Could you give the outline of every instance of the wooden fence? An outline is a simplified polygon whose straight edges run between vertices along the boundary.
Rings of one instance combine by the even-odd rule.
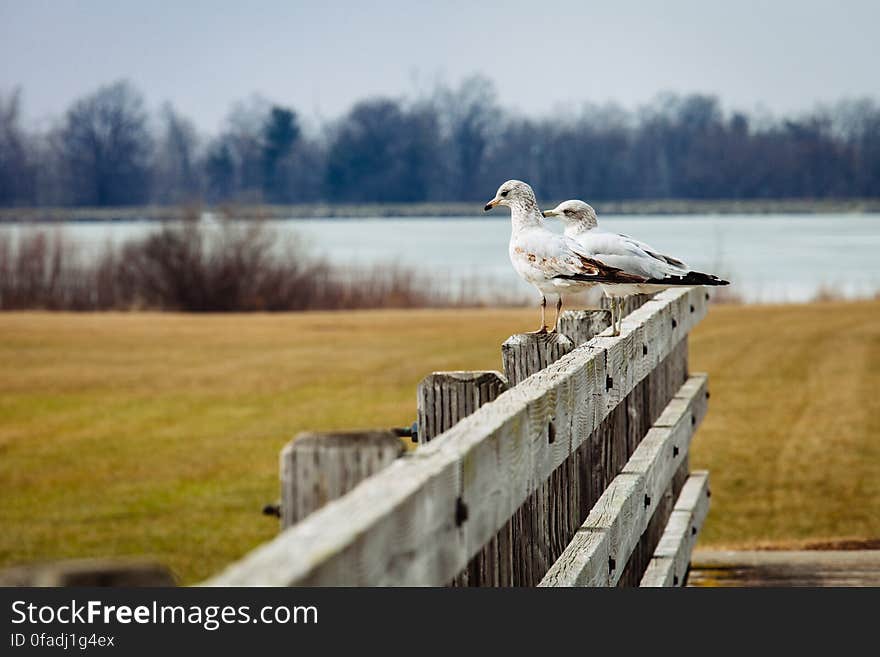
[[[687,334],[706,313],[708,296],[701,287],[665,291],[650,300],[632,300],[619,337],[609,336],[607,312],[564,312],[559,334],[513,336],[502,345],[503,372],[441,372],[428,375],[418,387],[417,448],[404,452],[400,430],[303,435],[295,439],[281,454],[281,533],[211,579],[206,585],[274,585],[645,586],[684,585],[691,551],[708,508],[708,475],[688,470],[688,446],[707,408],[707,376],[688,373]]]

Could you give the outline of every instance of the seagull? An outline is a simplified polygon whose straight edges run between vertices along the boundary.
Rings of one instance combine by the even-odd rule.
[[[638,278],[638,282],[602,282],[603,293],[611,299],[612,335],[620,335],[620,316],[619,299],[632,295],[658,292],[671,287],[704,285],[715,286],[726,285],[730,283],[713,275],[691,270],[681,260],[662,254],[648,244],[625,235],[600,231],[595,210],[588,204],[580,200],[570,200],[560,203],[556,208],[542,212],[542,217],[558,217],[565,226],[565,236],[576,241],[581,251],[590,258],[605,265],[615,267],[625,273]]]
[[[536,287],[541,295],[541,328],[531,333],[538,334],[556,332],[564,294],[580,291],[600,283],[638,283],[644,281],[643,277],[626,273],[616,266],[601,262],[592,257],[578,242],[570,237],[555,233],[547,228],[532,188],[524,182],[517,180],[509,180],[500,186],[494,198],[485,205],[483,210],[487,212],[500,205],[510,207],[512,228],[509,246],[509,254],[513,267],[522,279]],[[556,315],[552,330],[547,326],[545,314],[548,294],[557,294]]]

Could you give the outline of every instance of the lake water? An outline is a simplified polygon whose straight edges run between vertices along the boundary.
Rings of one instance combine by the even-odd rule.
[[[629,234],[653,245],[657,250],[683,259],[694,269],[717,274],[733,282],[729,291],[751,302],[809,301],[823,287],[848,297],[872,296],[880,290],[880,214],[810,215],[735,215],[613,216],[600,218],[603,229]],[[393,264],[411,268],[445,286],[480,280],[531,295],[536,293],[515,276],[506,254],[510,231],[509,215],[500,213],[475,217],[281,220],[270,222],[281,234],[300,237],[312,253],[340,266],[351,267]],[[110,223],[74,223],[63,225],[64,236],[94,250],[111,240],[116,243],[154,231],[157,225],[146,222],[118,222]],[[18,233],[22,227],[15,224],[0,225],[0,232]]]

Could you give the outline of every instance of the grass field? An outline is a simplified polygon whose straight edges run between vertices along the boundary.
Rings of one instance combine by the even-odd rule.
[[[197,581],[276,533],[276,521],[259,515],[262,505],[278,497],[277,454],[283,444],[299,430],[407,425],[412,421],[417,380],[432,370],[498,368],[500,343],[512,332],[533,328],[537,314],[531,309],[232,315],[0,313],[0,541],[0,564],[66,557],[110,555],[150,555],[171,566],[184,582]],[[691,370],[709,372],[712,391],[709,416],[697,436],[692,464],[713,471],[713,507],[701,544],[708,546],[789,546],[811,541],[879,538],[880,530],[880,301],[800,306],[717,306],[698,328],[691,341]]]

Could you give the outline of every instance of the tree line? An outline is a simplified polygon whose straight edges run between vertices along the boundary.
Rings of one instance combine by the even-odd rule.
[[[20,90],[0,94],[0,206],[110,206],[233,202],[287,204],[307,202],[383,203],[485,200],[505,178],[528,179],[546,200],[578,196],[589,200],[662,199],[860,198],[880,196],[880,106],[872,99],[846,100],[794,116],[774,117],[724,110],[716,96],[664,94],[634,111],[615,105],[588,105],[535,118],[524,117],[499,105],[492,81],[476,76],[414,99],[372,98],[357,102],[344,116],[308,130],[296,109],[256,99],[236,104],[218,134],[202,135],[193,122],[168,104],[150,114],[143,95],[127,80],[107,85],[74,102],[51,127],[37,132],[23,127]]]

